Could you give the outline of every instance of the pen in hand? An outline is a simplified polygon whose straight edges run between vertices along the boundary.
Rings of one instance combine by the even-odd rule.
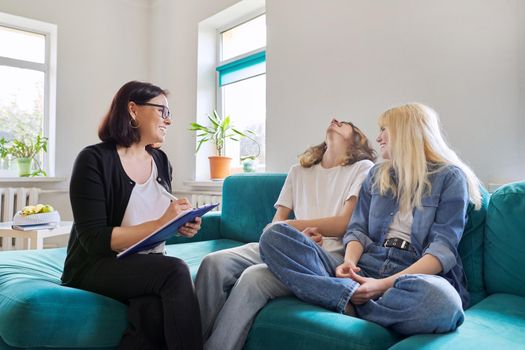
[[[168,198],[173,201],[177,201],[178,199],[178,198],[169,192],[167,190],[163,189],[162,193]]]
[[[163,194],[173,202],[175,202],[179,200],[178,198],[166,190],[164,189],[162,192]],[[185,201],[189,207],[190,210],[192,207],[189,201],[185,198],[183,198],[182,201]]]
[[[177,201],[179,199],[178,198],[169,192],[167,190],[163,189],[162,193],[173,202]],[[196,222],[195,219],[190,222],[188,222],[180,229],[186,229],[192,231],[196,229],[192,228],[192,225],[195,225]],[[176,233],[175,236],[179,237],[181,236],[180,231]],[[190,227],[186,227],[189,225],[190,225]],[[190,208],[191,210],[191,206],[190,204]],[[193,235],[195,234],[194,232]]]
[[[178,204],[184,207],[185,206],[187,207],[185,208],[181,208],[181,210],[188,210],[192,209],[192,206],[190,202],[185,198],[180,199],[180,200],[175,196],[166,190],[165,189],[161,192],[163,193],[165,197],[169,198],[172,202],[176,202],[179,201],[179,203]]]

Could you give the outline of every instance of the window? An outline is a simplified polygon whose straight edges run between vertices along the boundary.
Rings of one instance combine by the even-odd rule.
[[[232,167],[239,167],[241,158],[258,154],[259,169],[264,169],[265,157],[265,130],[266,108],[266,16],[263,14],[250,20],[232,27],[219,31],[219,60],[216,68],[218,79],[218,108],[225,116],[230,115],[232,124],[242,130],[252,130],[256,135],[253,141],[248,138],[243,138],[240,143],[231,141],[226,144],[226,155],[233,158]]]
[[[57,30],[55,25],[11,15],[0,12],[0,138],[4,137],[8,140],[15,139],[35,139],[38,134],[49,138],[47,154],[41,155],[39,161],[48,175],[54,176],[55,101],[56,81],[56,36]],[[12,169],[14,164],[4,164],[0,170],[9,176],[17,173]]]

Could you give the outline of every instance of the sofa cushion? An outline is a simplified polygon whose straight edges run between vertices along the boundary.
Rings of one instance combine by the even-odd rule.
[[[49,349],[56,350],[73,350],[69,347],[64,348],[62,347],[55,347],[51,348],[47,347],[34,347],[28,348],[14,347],[10,346],[3,341],[1,337],[0,340],[0,350],[17,350],[21,349],[36,350],[51,350]],[[97,348],[85,347],[81,349],[83,350],[114,350],[118,349],[114,346],[110,347],[95,347]]]
[[[60,279],[66,252],[64,248],[36,251],[13,251],[0,253],[0,336],[6,345],[20,347],[47,347],[70,348],[109,347],[118,345],[121,336],[127,325],[127,306],[108,297],[77,289],[61,286]],[[210,241],[189,243],[181,245],[168,245],[166,248],[169,255],[180,257],[188,263],[191,272],[194,276],[203,257],[210,252],[239,245],[243,243],[227,240]]]
[[[467,212],[468,220],[461,240],[458,249],[463,265],[467,281],[467,286],[470,296],[470,306],[474,305],[486,296],[483,275],[483,245],[486,215],[489,198],[488,192],[483,188],[481,188],[482,198],[482,205],[480,210],[475,210],[473,205],[469,204]]]
[[[11,346],[26,347],[40,346],[63,347],[83,346],[88,347],[104,347],[117,345],[121,335],[127,324],[126,315],[126,306],[118,301],[93,293],[59,285],[66,252],[64,248],[55,249],[35,251],[12,251],[0,253],[0,314],[0,335],[5,342]]]
[[[465,322],[456,331],[441,335],[419,335],[410,337],[402,341],[391,348],[393,350],[420,349],[441,349],[445,350],[454,349],[475,350],[510,349],[522,349],[524,345],[525,323],[525,298],[520,296],[505,294],[493,294],[466,311]]]
[[[261,173],[257,174],[241,174],[230,176],[225,179],[223,186],[223,194],[221,226],[221,237],[244,242],[254,242],[258,241],[264,227],[272,220],[275,213],[274,205],[280,193],[282,187],[286,178],[286,174],[276,174]]]
[[[246,350],[287,349],[315,350],[320,349],[340,350],[367,349],[385,349],[402,339],[399,335],[374,323],[341,314],[319,307],[304,303],[295,298],[287,297],[274,300],[260,311],[251,329],[245,346]]]
[[[175,256],[184,260],[188,265],[193,278],[195,278],[197,272],[200,264],[205,256],[210,253],[216,251],[230,248],[242,245],[245,243],[226,239],[217,239],[219,240],[206,241],[180,244],[174,244],[166,245],[166,250],[168,255]]]
[[[525,296],[525,274],[523,270],[525,263],[525,182],[506,184],[492,194],[488,209],[486,220],[486,235],[484,247],[484,266],[486,287],[489,294],[496,293],[507,293]]]

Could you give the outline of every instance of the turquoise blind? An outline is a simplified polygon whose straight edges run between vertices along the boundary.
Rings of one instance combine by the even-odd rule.
[[[222,86],[233,83],[255,76],[263,74],[266,72],[266,55],[265,51],[262,51],[229,63],[217,67],[216,70],[218,72],[219,82],[219,86]]]

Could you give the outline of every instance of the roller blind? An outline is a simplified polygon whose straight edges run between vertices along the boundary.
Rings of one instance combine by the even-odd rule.
[[[218,72],[219,86],[223,86],[266,73],[266,54],[264,50],[228,63],[219,66],[215,69]]]

